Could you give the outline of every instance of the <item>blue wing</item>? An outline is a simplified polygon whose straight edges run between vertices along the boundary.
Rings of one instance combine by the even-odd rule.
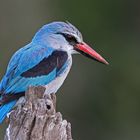
[[[56,70],[54,69],[47,75],[40,76],[36,77],[29,77],[31,78],[22,77],[21,74],[25,72],[35,66],[41,61],[51,55],[54,50],[53,48],[44,46],[45,47],[31,43],[30,44],[16,52],[12,58],[11,59],[8,66],[7,71],[1,83],[1,88],[3,89],[4,93],[15,93],[25,91],[29,85],[36,85],[41,84],[39,85],[45,84],[49,82],[56,77]],[[43,83],[45,78],[46,79],[48,80],[45,80],[45,83]]]
[[[67,66],[66,64],[68,56],[66,52],[57,50],[57,51],[50,47],[42,46],[34,44],[31,43],[25,47],[16,52],[14,56],[12,58],[8,66],[7,71],[1,83],[4,93],[7,94],[20,93],[25,91],[31,84],[31,86],[46,85],[56,78],[56,76],[57,76],[62,73],[62,72]]]

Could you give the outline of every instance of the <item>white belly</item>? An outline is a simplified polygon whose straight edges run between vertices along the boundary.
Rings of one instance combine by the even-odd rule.
[[[65,70],[50,83],[45,86],[46,88],[45,94],[47,94],[56,93],[59,88],[61,87],[69,72],[72,64],[72,56],[70,55],[68,59],[68,63],[69,63]]]

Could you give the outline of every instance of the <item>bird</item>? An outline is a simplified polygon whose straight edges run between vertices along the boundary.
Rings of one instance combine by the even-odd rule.
[[[12,110],[20,98],[25,96],[25,92],[29,86],[45,86],[46,90],[45,94],[56,93],[62,85],[68,74],[71,68],[72,64],[72,54],[81,54],[92,59],[107,65],[109,64],[104,58],[83,41],[83,38],[81,33],[75,26],[68,22],[58,21],[54,21],[43,26],[36,32],[30,43],[16,51],[10,60],[5,73],[0,83],[0,123],[2,123],[6,117],[8,113]]]

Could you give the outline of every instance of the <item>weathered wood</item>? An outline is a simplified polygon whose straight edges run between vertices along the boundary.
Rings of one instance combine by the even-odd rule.
[[[9,121],[9,125],[6,131],[5,137],[4,140],[72,140],[71,131],[71,125],[67,121],[62,119],[62,116],[60,112],[56,113],[55,109],[56,103],[56,98],[55,94],[47,95],[43,94],[45,93],[45,88],[40,86],[38,87],[30,87],[28,91],[25,94],[25,103],[16,107],[10,114]]]

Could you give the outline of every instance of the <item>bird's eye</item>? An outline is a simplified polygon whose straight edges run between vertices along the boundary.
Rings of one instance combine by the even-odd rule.
[[[69,39],[73,39],[73,36],[72,36],[68,34],[66,35],[65,36]]]
[[[65,37],[68,42],[73,42],[77,43],[77,41],[75,37],[71,35],[67,34],[66,33]]]
[[[72,40],[73,39],[74,41],[75,37],[71,36],[73,35],[65,34],[61,34],[68,40]]]
[[[77,39],[73,36],[69,34],[61,33],[60,34],[64,36],[64,37],[69,43],[69,44],[74,46],[74,45],[78,43]]]

